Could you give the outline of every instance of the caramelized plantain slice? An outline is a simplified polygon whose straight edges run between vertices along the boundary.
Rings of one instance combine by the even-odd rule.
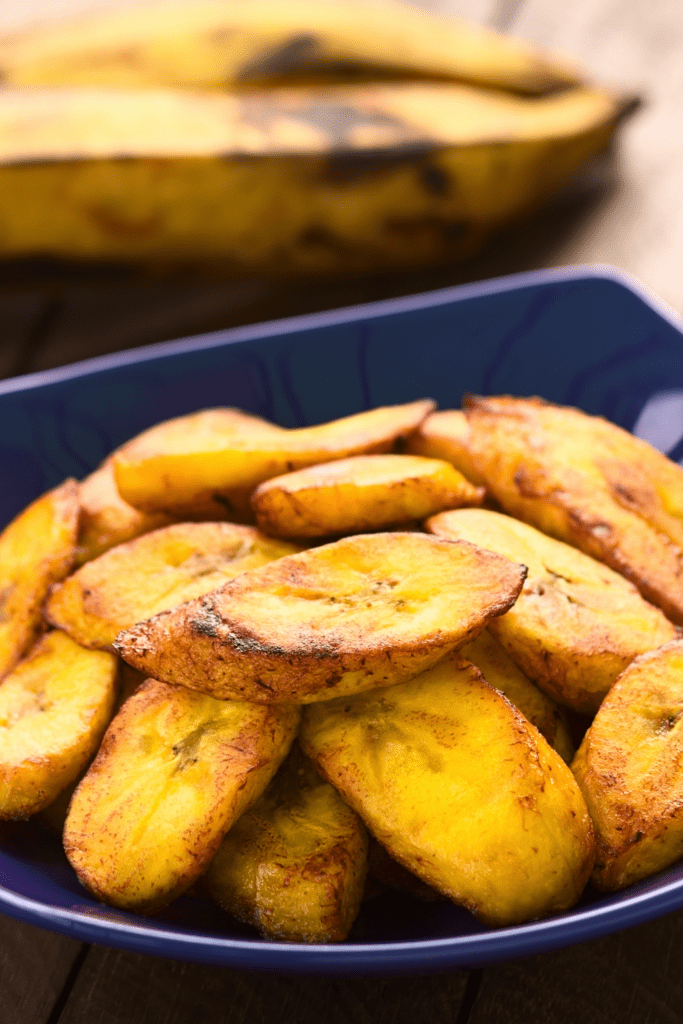
[[[404,526],[444,509],[480,504],[484,495],[483,489],[476,488],[446,461],[406,455],[387,454],[353,457],[304,469],[266,481],[257,488],[252,497],[257,523],[264,532],[282,537],[301,538],[365,532],[397,526]]]
[[[455,902],[468,908],[485,924],[501,926],[515,924],[570,907],[578,900],[593,865],[593,831],[582,795],[568,767],[508,700],[485,682],[479,670],[454,653],[428,671],[399,686],[305,708],[299,740],[305,752],[396,860]]]
[[[467,543],[446,541],[420,533],[385,533],[351,537],[284,558],[271,565],[241,575],[216,592],[143,622],[118,636],[115,647],[131,665],[151,675],[225,698],[306,703],[400,682],[416,674],[471,638],[494,616],[504,614],[517,597],[525,575],[524,567]]]
[[[79,518],[78,485],[74,479],[68,479],[63,484],[34,501],[7,526],[0,537],[0,679],[13,668],[35,640],[42,626],[42,606],[51,584],[64,578],[71,569],[75,557]]]
[[[100,751],[72,798],[64,832],[65,851],[81,882],[98,898],[113,905],[143,913],[154,913],[188,888],[207,867],[227,830],[262,793],[292,744],[299,722],[300,710],[292,706],[273,708],[212,698],[149,679],[128,699],[106,732]]]
[[[379,408],[317,426],[286,430],[256,421],[251,428],[225,429],[215,422],[215,409],[160,425],[134,439],[113,454],[117,486],[123,498],[138,509],[149,512],[162,510],[174,512],[231,500],[231,495],[253,488],[265,480],[306,466],[359,454],[390,451],[396,440],[411,433],[434,407],[433,401],[425,400],[403,405]]]
[[[79,497],[81,512],[76,564],[81,565],[117,545],[169,524],[170,518],[164,513],[145,514],[135,509],[121,498],[116,487],[113,470],[113,464],[110,458],[79,484]]]
[[[683,640],[676,640],[636,659],[621,675],[608,694],[584,738],[572,766],[585,798],[596,829],[597,851],[592,881],[599,889],[611,891],[620,889],[664,869],[683,856]]]
[[[492,511],[472,509],[443,513],[428,520],[427,528],[439,536],[470,541],[526,564],[529,573],[518,601],[507,615],[491,623],[490,630],[528,677],[558,701],[582,713],[593,714],[619,674],[638,655],[676,637],[676,629],[659,610],[646,602],[633,585],[614,571],[572,547],[547,536],[527,524]]]
[[[111,716],[117,690],[118,669],[116,657],[108,653],[88,651],[61,632],[55,631],[41,637],[29,654],[0,685],[0,818],[25,818],[42,810],[73,782],[95,752]]]
[[[308,759],[295,746],[263,795],[230,829],[200,884],[200,890],[241,921],[257,928],[265,938],[312,943],[340,941],[346,939],[362,903],[367,865],[368,836],[358,816],[343,801],[335,789],[320,778]]]
[[[110,550],[84,566],[51,592],[45,607],[45,614],[49,621],[63,629],[85,647],[109,648],[120,631],[159,612],[217,589],[229,579],[248,569],[260,566],[298,550],[296,546],[261,535],[256,528],[229,523],[183,523],[165,527]]]
[[[646,599],[661,608],[674,623],[683,624],[683,470],[643,441],[599,417],[591,417],[576,409],[555,406],[538,399],[518,399],[505,396],[496,398],[471,398],[466,402],[472,456],[490,491],[506,511],[571,544],[606,564],[634,583]]]
[[[416,455],[448,461],[467,479],[475,485],[485,485],[485,480],[473,462],[469,444],[470,429],[465,413],[461,410],[439,410],[431,413],[407,440],[405,450]]]
[[[574,748],[566,719],[566,713],[546,694],[532,683],[506,652],[502,645],[494,638],[489,630],[485,629],[473,640],[461,648],[460,654],[477,667],[487,682],[505,695],[508,699],[544,737],[550,746],[557,751],[566,763],[570,762],[574,754]]]

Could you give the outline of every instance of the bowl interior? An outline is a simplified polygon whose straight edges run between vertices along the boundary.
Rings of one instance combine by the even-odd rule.
[[[611,274],[568,271],[536,274],[156,346],[0,384],[1,472],[0,523],[6,523],[32,499],[68,476],[82,477],[116,446],[157,421],[210,406],[235,405],[286,426],[313,424],[375,406],[432,396],[442,408],[458,407],[464,393],[536,395],[605,416],[676,456],[683,437],[683,337],[677,325],[633,286]],[[426,904],[403,895],[385,894],[366,903],[349,942],[325,951],[266,943],[203,900],[184,896],[153,922],[91,901],[67,863],[58,840],[30,822],[5,824],[0,830],[0,906],[13,915],[87,938],[159,953],[245,966],[309,969],[356,969],[373,950],[396,968],[474,964],[577,940],[652,916],[683,903],[683,869],[675,868],[624,893],[606,897],[588,890],[578,908],[553,920],[493,933],[447,902]]]

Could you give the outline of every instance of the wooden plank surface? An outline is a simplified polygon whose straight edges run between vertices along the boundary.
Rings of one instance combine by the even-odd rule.
[[[70,977],[80,965],[81,944],[73,940],[0,916],[0,1021],[4,1024],[45,1024],[68,984],[70,988]]]

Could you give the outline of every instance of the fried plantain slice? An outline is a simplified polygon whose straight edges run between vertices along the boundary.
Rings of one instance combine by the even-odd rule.
[[[0,679],[13,668],[33,643],[42,627],[42,606],[51,584],[64,578],[71,569],[75,557],[79,518],[78,483],[69,478],[63,484],[34,501],[8,525],[0,536]]]
[[[511,925],[568,908],[578,900],[592,868],[594,848],[591,822],[581,793],[567,765],[504,696],[486,683],[477,668],[453,653],[429,670],[403,685],[305,708],[300,735],[302,748],[393,857],[419,877],[489,925]]]
[[[343,801],[333,786],[321,779],[308,759],[295,746],[263,795],[230,829],[200,884],[200,890],[241,921],[256,927],[265,938],[312,943],[342,941],[347,937],[362,902],[367,865],[368,834],[358,816]]]
[[[426,527],[440,537],[468,540],[528,566],[528,575],[518,601],[507,615],[491,623],[490,630],[528,677],[559,702],[582,713],[594,713],[620,672],[638,655],[676,637],[676,629],[659,610],[646,602],[633,585],[609,568],[568,545],[547,536],[527,524],[492,511],[472,509],[443,513],[428,520]]]
[[[114,466],[117,485],[122,497],[136,508],[145,511],[178,511],[228,500],[237,492],[252,489],[266,479],[311,465],[359,454],[390,451],[396,440],[411,433],[434,407],[433,401],[425,400],[402,405],[378,408],[317,426],[290,430],[254,423],[251,429],[225,429],[215,422],[215,409],[160,425],[134,439],[114,454]]]
[[[674,623],[683,624],[683,470],[643,441],[599,417],[589,416],[577,409],[555,406],[538,398],[520,399],[505,396],[494,398],[471,398],[466,402],[472,456],[491,493],[508,512],[573,545],[619,572],[636,585],[646,599],[661,608]]]
[[[461,410],[437,410],[426,417],[414,433],[407,439],[405,447],[406,452],[430,458],[441,459],[449,462],[468,480],[474,485],[485,486],[485,480],[474,464],[469,445],[470,428],[465,413]]]
[[[85,565],[51,592],[45,607],[45,615],[51,623],[63,629],[85,647],[109,648],[120,631],[163,610],[168,609],[216,589],[238,574],[299,550],[296,546],[266,537],[254,528],[230,523],[185,523],[170,525],[112,549]]]
[[[564,711],[550,697],[532,683],[506,652],[502,645],[494,638],[489,630],[485,629],[479,635],[460,650],[461,655],[477,667],[487,682],[505,695],[508,699],[544,737],[550,746],[557,751],[566,763],[570,762],[575,753]]]
[[[217,592],[140,623],[118,636],[115,647],[126,661],[148,674],[225,698],[306,703],[400,682],[418,673],[476,634],[491,617],[503,614],[516,599],[525,576],[524,567],[463,542],[456,543],[419,533],[384,533],[351,537],[288,557],[234,579]]]
[[[293,706],[275,708],[221,700],[149,679],[127,700],[107,731],[98,754],[72,798],[64,832],[65,851],[81,882],[101,901],[145,914],[156,912],[189,887],[207,867],[229,826],[260,796],[287,753],[296,733],[301,711]]]
[[[145,514],[135,509],[121,498],[116,487],[111,457],[80,483],[78,492],[81,509],[76,565],[81,565],[97,557],[112,547],[169,524],[171,519],[164,513]]]
[[[586,734],[571,767],[584,794],[596,830],[597,850],[592,882],[600,889],[608,891],[618,890],[662,870],[683,857],[683,640],[676,640],[636,659],[616,681]]]
[[[444,509],[482,503],[484,491],[473,486],[447,462],[408,455],[387,454],[359,456],[314,466],[266,481],[255,490],[252,499],[258,525],[265,532],[280,537],[303,538],[358,533],[407,525]]]
[[[29,654],[0,685],[0,818],[25,818],[45,808],[76,778],[96,750],[111,716],[117,691],[118,671],[117,659],[111,653],[87,651],[59,630],[42,636]]]

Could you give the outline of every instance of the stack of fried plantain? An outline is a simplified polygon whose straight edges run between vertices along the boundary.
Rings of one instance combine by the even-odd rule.
[[[683,646],[669,617],[673,584],[659,568],[662,611],[646,599],[655,589],[619,533],[623,506],[672,553],[683,512],[683,470],[604,420],[530,399],[469,400],[464,411],[437,412],[429,399],[373,410],[321,425],[288,430],[234,409],[208,409],[152,427],[117,450],[80,485],[71,480],[31,504],[0,536],[6,677],[0,686],[0,817],[38,816],[62,830],[65,850],[82,883],[104,903],[152,914],[193,886],[265,936],[289,941],[326,942],[347,938],[363,898],[371,833],[374,879],[422,895],[447,897],[493,927],[514,924],[570,908],[591,876],[600,888],[618,888],[665,866],[682,854],[679,801]],[[578,537],[558,527],[579,522],[599,523],[604,561],[635,560],[618,572],[576,547]],[[578,712],[590,726],[572,763]],[[125,693],[117,698],[119,654],[125,661]],[[235,522],[252,511],[259,526]]]
[[[556,58],[496,33],[396,3],[367,0],[205,0],[171,5],[151,4],[122,12],[100,12],[0,40],[0,256],[46,255],[72,258],[146,262],[211,261],[237,271],[308,271],[320,273],[422,265],[470,256],[499,227],[538,208],[610,143],[628,101],[586,83],[578,72]]]

